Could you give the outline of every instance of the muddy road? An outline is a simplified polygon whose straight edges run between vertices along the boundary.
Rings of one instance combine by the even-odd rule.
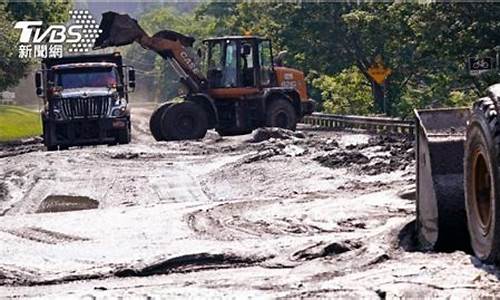
[[[213,131],[200,141],[156,142],[149,136],[148,121],[151,109],[136,107],[133,111],[133,141],[130,145],[85,147],[56,152],[44,152],[36,140],[0,146],[0,297],[82,298],[127,297],[201,297],[205,298],[236,297],[296,298],[307,297],[462,297],[494,295],[500,293],[497,268],[482,264],[471,255],[458,251],[450,253],[422,253],[415,249],[412,223],[415,218],[413,143],[403,137],[385,137],[356,133],[316,131],[308,127],[300,127],[298,132],[259,130],[244,136],[221,138]]]

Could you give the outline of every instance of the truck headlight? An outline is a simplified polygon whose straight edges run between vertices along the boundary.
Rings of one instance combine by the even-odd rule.
[[[119,117],[124,115],[126,111],[126,107],[124,106],[120,107],[118,107],[113,109],[111,115],[114,117]]]

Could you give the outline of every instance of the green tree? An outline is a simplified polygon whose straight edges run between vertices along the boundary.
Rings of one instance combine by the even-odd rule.
[[[17,47],[14,45],[17,45],[19,36],[17,32],[13,29],[13,21],[6,11],[0,6],[0,26],[2,30],[0,37],[0,60],[0,91],[4,91],[7,87],[15,85],[24,74],[29,62],[18,58]]]
[[[384,111],[389,114],[400,114],[409,112],[405,107],[410,104],[419,105],[432,105],[437,101],[441,105],[447,105],[453,102],[447,100],[451,92],[474,86],[477,93],[488,84],[499,80],[497,76],[484,76],[477,79],[467,75],[464,61],[467,56],[479,53],[488,54],[486,50],[500,44],[499,34],[500,18],[500,5],[496,3],[434,3],[430,2],[414,3],[369,3],[256,3],[218,4],[204,10],[208,13],[217,12],[228,28],[235,31],[252,28],[256,33],[272,37],[280,47],[286,48],[290,54],[288,63],[307,72],[328,75],[336,74],[355,65],[370,83],[374,105],[374,112]],[[377,55],[383,57],[384,63],[394,71],[383,86],[376,84],[371,78],[367,71]],[[422,93],[426,96],[418,101],[407,98],[416,90]],[[426,99],[440,95],[447,95],[433,100]],[[384,94],[387,101],[382,101]]]
[[[337,75],[323,75],[318,78],[314,79],[312,85],[321,90],[321,94],[323,101],[323,107],[324,111],[329,113],[366,115],[373,111],[373,103],[370,97],[371,92],[369,83],[360,71],[354,67],[344,70]]]
[[[30,20],[43,21],[45,25],[65,22],[68,18],[68,12],[72,7],[72,2],[65,0],[41,0],[37,1],[33,0],[29,1],[21,1],[3,0],[5,10],[10,13],[14,20],[19,21],[24,20],[28,21]]]
[[[200,63],[199,59],[194,49],[201,47],[201,40],[208,37],[213,36],[217,28],[215,18],[211,17],[197,17],[193,14],[189,13],[181,13],[170,7],[164,6],[142,15],[139,19],[140,26],[150,35],[162,30],[172,30],[185,35],[193,36],[196,40],[193,49],[188,49],[190,52],[190,56]],[[157,101],[163,101],[169,99],[174,98],[182,87],[179,83],[179,80],[170,66],[160,57],[153,52],[142,48],[139,45],[135,44],[127,48],[125,56],[130,65],[134,65],[145,84],[149,86],[150,90],[155,90],[154,95]]]
[[[53,23],[60,23],[66,21],[68,17],[68,10],[72,7],[70,2],[66,1],[49,1],[44,1],[19,2],[15,1],[0,1],[0,25],[2,29],[0,35],[0,73],[0,92],[11,86],[15,86],[28,70],[32,62],[26,59],[20,59],[18,53],[18,42],[20,32],[14,28],[14,21],[31,20],[42,20],[46,26]]]

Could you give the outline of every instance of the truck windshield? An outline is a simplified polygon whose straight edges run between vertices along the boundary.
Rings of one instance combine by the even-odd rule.
[[[90,87],[116,87],[118,80],[118,76],[115,68],[111,67],[99,67],[97,68],[77,68],[58,70],[55,74],[54,80],[57,86],[59,86],[65,89],[71,88]]]

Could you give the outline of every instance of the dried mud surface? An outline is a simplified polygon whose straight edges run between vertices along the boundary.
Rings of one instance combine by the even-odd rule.
[[[415,208],[413,142],[406,136],[380,136],[351,132],[325,132],[301,125],[296,133],[277,129],[259,129],[248,135],[221,138],[216,132],[209,132],[202,141],[156,142],[149,136],[148,121],[152,108],[136,106],[133,110],[133,141],[130,145],[85,147],[46,153],[38,140],[0,145],[0,297],[43,298],[121,297],[218,298],[262,297],[269,298],[306,298],[477,297],[498,295],[498,270],[495,266],[485,265],[465,252],[437,253],[419,253],[414,237]]]

